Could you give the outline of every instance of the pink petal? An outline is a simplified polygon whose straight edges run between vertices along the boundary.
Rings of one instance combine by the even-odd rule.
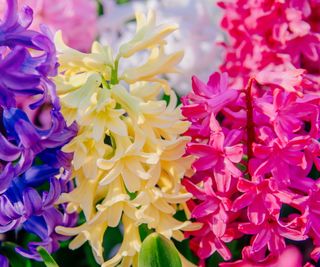
[[[255,197],[256,196],[253,191],[249,191],[248,193],[244,193],[233,202],[232,209],[234,211],[238,211],[246,207],[251,204]]]
[[[255,225],[259,225],[263,223],[266,217],[266,211],[263,203],[261,197],[256,197],[254,201],[250,204],[248,208],[247,213],[249,220],[255,224]]]
[[[230,147],[226,147],[225,150],[226,155],[232,162],[237,163],[241,161],[243,154],[243,148],[242,144],[240,144]]]
[[[216,211],[218,207],[218,203],[214,201],[209,201],[211,200],[204,202],[196,206],[192,212],[192,217],[194,218],[198,218],[206,216]]]
[[[271,235],[270,239],[268,243],[268,248],[271,252],[276,254],[279,253],[280,253],[285,249],[286,245],[284,239],[276,233],[273,232]]]
[[[254,240],[252,244],[252,251],[255,252],[259,251],[265,247],[269,241],[271,237],[271,234],[269,230],[264,228],[262,228],[260,232],[254,237]]]

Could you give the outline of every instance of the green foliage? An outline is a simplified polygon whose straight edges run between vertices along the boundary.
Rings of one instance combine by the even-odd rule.
[[[139,227],[139,232],[141,240],[142,240],[143,242],[146,237],[154,232],[154,230],[148,228],[147,224],[141,224]]]
[[[36,248],[38,249],[37,250],[42,258],[44,263],[47,267],[59,267],[58,265],[53,258],[46,250],[46,249],[40,246]]]
[[[112,255],[112,250],[119,244],[121,244],[123,240],[123,236],[120,229],[121,225],[116,226],[118,227],[108,227],[107,230],[104,235],[103,248],[104,246],[104,258],[109,260]]]
[[[197,265],[198,263],[198,259],[196,255],[191,251],[190,246],[190,239],[186,239],[180,242],[179,242],[175,240],[174,239],[174,243],[179,252],[189,261]]]
[[[117,4],[124,4],[129,2],[129,0],[117,0],[117,2],[116,0]]]
[[[140,267],[163,267],[161,266],[170,267],[182,267],[181,259],[175,247],[172,242],[159,234],[154,233],[145,238],[142,244],[141,249],[139,256],[138,265]]]

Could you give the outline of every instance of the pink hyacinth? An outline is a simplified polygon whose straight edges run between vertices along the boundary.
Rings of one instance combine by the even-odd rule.
[[[195,155],[194,176],[185,178],[186,189],[195,196],[188,204],[192,217],[203,223],[202,229],[190,234],[191,238],[191,247],[200,259],[200,265],[204,266],[210,250],[205,255],[201,250],[201,245],[204,241],[208,247],[216,247],[211,253],[218,252],[226,261],[232,257],[225,244],[236,240],[243,244],[242,259],[234,262],[221,264],[221,266],[283,266],[277,263],[287,249],[288,240],[304,242],[307,238],[312,240],[313,249],[309,256],[314,262],[307,262],[306,266],[312,266],[320,257],[320,217],[318,212],[320,156],[319,134],[320,74],[320,2],[316,0],[290,0],[286,1],[272,0],[259,0],[251,1],[235,0],[220,2],[220,6],[226,10],[221,26],[227,30],[230,40],[223,44],[226,51],[225,60],[221,67],[223,74],[214,73],[206,84],[193,77],[193,91],[183,99],[183,115],[192,123],[186,134],[192,137],[192,141],[187,148],[197,147],[199,149],[187,149],[187,153]],[[202,211],[207,216],[199,216],[199,206],[206,210],[207,198],[199,195],[207,180],[212,181],[211,195],[233,202],[228,209],[215,209],[215,213]],[[236,148],[242,146],[243,155],[240,160],[234,161],[226,167],[226,149],[232,147],[234,153],[238,153]],[[211,225],[220,215],[222,211],[223,235],[218,235]],[[223,136],[233,136],[230,140],[217,149],[216,142],[221,143],[216,132],[222,132]],[[218,164],[217,155],[223,159],[224,164]],[[217,241],[223,242],[218,250]],[[220,187],[227,182],[228,187]],[[294,266],[302,266],[301,261]],[[234,171],[235,166],[241,173]],[[202,193],[208,195],[207,189]]]
[[[206,85],[193,77],[193,91],[183,99],[182,113],[191,123],[190,130],[185,134],[191,136],[192,140],[187,147],[187,153],[196,156],[193,164],[194,174],[190,177],[185,177],[184,184],[186,188],[195,197],[187,203],[193,219],[204,224],[201,229],[187,234],[191,239],[190,246],[200,259],[200,266],[205,266],[205,260],[217,251],[226,261],[233,258],[226,244],[236,240],[250,240],[243,249],[243,259],[233,266],[274,266],[286,249],[286,240],[298,241],[302,242],[309,238],[313,240],[314,250],[311,255],[316,261],[319,256],[320,234],[320,219],[317,212],[318,183],[310,175],[313,166],[319,170],[319,111],[320,97],[316,90],[311,90],[312,83],[304,71],[286,71],[282,73],[267,74],[262,72],[251,78],[245,88],[234,89],[227,85],[227,74],[213,74]]]
[[[54,34],[57,30],[62,30],[64,41],[72,47],[85,52],[86,51],[90,50],[92,43],[95,39],[97,34],[97,5],[95,0],[55,0],[57,1],[49,0],[18,0],[21,9],[25,5],[29,6],[33,9],[34,15],[34,19],[31,28],[38,30],[41,24],[46,24]],[[0,18],[4,11],[5,6],[4,0],[0,0]]]
[[[221,71],[227,72],[232,79],[233,84],[240,87],[245,85],[251,76],[263,70],[275,70],[282,71],[291,70],[294,68],[303,68],[314,81],[318,83],[316,87],[319,91],[320,73],[320,22],[319,18],[320,12],[320,2],[317,0],[288,0],[284,1],[276,0],[264,0],[250,1],[237,0],[233,1],[222,1],[218,4],[225,10],[225,14],[221,24],[222,27],[227,30],[230,37],[230,41],[224,45],[226,49],[225,61],[221,67]]]

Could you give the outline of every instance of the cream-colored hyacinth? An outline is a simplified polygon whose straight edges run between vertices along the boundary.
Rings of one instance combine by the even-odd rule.
[[[63,112],[68,124],[76,121],[79,127],[78,135],[62,150],[73,153],[73,175],[76,187],[73,191],[62,195],[58,203],[68,203],[68,212],[83,212],[86,221],[81,225],[73,228],[57,227],[57,233],[75,237],[70,244],[70,249],[76,249],[89,240],[96,261],[103,266],[137,266],[138,255],[142,241],[139,232],[139,226],[143,224],[168,238],[183,239],[182,230],[191,230],[197,227],[189,222],[178,221],[173,215],[180,209],[185,209],[184,204],[191,196],[185,192],[180,182],[190,167],[192,159],[184,156],[184,148],[189,139],[180,135],[188,129],[188,123],[182,120],[175,93],[170,88],[167,82],[159,77],[177,71],[175,67],[183,57],[183,52],[179,51],[169,54],[165,52],[166,43],[165,38],[176,29],[176,25],[157,25],[154,12],[149,12],[147,17],[142,14],[137,14],[137,30],[135,35],[129,42],[122,44],[116,56],[109,46],[103,46],[97,42],[93,44],[91,54],[85,54],[68,47],[64,44],[60,33],[56,35],[55,41],[59,55],[60,73],[56,81]],[[123,241],[116,255],[109,259],[103,257],[103,237],[108,227],[114,227],[123,225]],[[143,50],[149,53],[149,57],[138,66],[126,66],[126,59]],[[160,99],[163,92],[170,96],[170,103]]]

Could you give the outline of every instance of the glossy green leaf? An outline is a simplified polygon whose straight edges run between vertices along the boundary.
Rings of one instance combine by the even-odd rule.
[[[53,258],[46,250],[46,249],[40,246],[38,248],[37,246],[37,251],[38,251],[43,260],[45,265],[48,267],[59,267],[58,265]]]
[[[182,267],[182,263],[177,250],[171,241],[160,235],[156,233],[154,233],[145,238],[142,244],[141,250],[139,255],[138,264],[139,267]]]

